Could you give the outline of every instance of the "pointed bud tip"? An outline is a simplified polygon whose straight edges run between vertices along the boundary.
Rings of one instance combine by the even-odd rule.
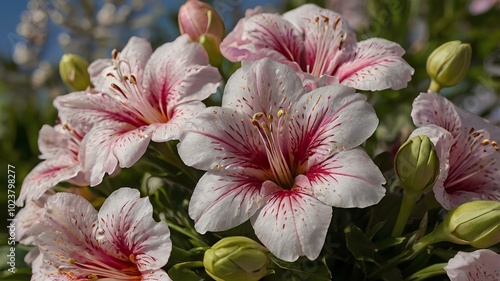
[[[441,88],[454,86],[460,83],[465,77],[468,72],[470,66],[472,51],[470,44],[456,40],[445,43],[434,50],[428,57],[426,66],[428,75],[430,76],[433,82]]]
[[[87,68],[89,67],[89,63],[84,59],[78,55],[70,54],[64,54],[61,58],[59,65],[59,70],[61,78],[65,83],[69,87],[73,90],[78,91],[82,91],[91,85],[90,78]]]
[[[395,172],[401,183],[402,188],[406,190],[410,190],[414,192],[424,192],[432,188],[439,175],[439,160],[433,143],[426,135],[418,135],[405,142],[399,149],[395,158]]]
[[[269,259],[266,254],[268,250],[258,243],[246,237],[237,237],[225,237],[215,244],[208,250],[205,253],[203,262],[207,273],[216,280],[229,280],[256,281],[273,272],[267,269],[269,263]]]

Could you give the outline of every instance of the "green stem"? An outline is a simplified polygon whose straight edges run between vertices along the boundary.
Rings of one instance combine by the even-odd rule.
[[[439,242],[444,241],[443,237],[441,237],[439,233],[440,233],[439,229],[441,225],[438,225],[434,231],[428,234],[420,239],[413,245],[411,250],[406,250],[397,256],[391,259],[385,264],[384,264],[375,271],[370,274],[369,277],[376,276],[381,273],[389,270],[401,263],[413,259],[430,245]]]
[[[185,228],[181,227],[174,223],[169,221],[166,221],[169,228],[178,232],[196,241],[197,241],[200,246],[204,246],[208,247],[209,245],[204,242],[200,236],[196,235],[189,231]]]
[[[438,92],[442,89],[441,87],[438,83],[433,80],[432,79],[429,87],[429,90],[434,92],[436,93],[440,93]]]
[[[172,251],[170,255],[170,256],[174,258],[178,261],[189,261],[192,259],[192,255],[190,252],[175,246],[176,245],[172,245]]]
[[[414,257],[430,245],[439,242],[446,240],[439,236],[439,232],[440,234],[439,228],[440,228],[442,224],[440,224],[430,233],[419,239],[412,247],[413,252],[410,258]]]
[[[160,144],[154,148],[158,149],[156,150],[164,156],[164,160],[171,164],[179,169],[185,174],[196,184],[199,179],[198,177],[190,167],[186,166],[178,154],[177,150],[173,141],[169,141],[164,144]]]
[[[189,261],[187,262],[179,263],[173,266],[174,267],[178,269],[179,268],[197,268],[204,267],[203,262],[204,261]]]
[[[421,196],[421,192],[416,192],[405,190],[404,189],[402,201],[396,223],[393,230],[391,235],[394,237],[398,237],[402,235],[404,228],[411,213],[416,203]]]
[[[447,263],[438,263],[440,264],[435,264],[427,267],[420,270],[408,277],[403,280],[406,281],[418,281],[427,279],[436,276],[445,274],[446,272],[443,267],[447,265]]]

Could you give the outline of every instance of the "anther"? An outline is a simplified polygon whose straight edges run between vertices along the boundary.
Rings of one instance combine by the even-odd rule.
[[[264,117],[264,113],[260,112],[258,112],[254,114],[252,118],[252,119],[257,120],[261,118],[263,115]]]
[[[130,82],[133,84],[137,84],[137,81],[134,75],[132,73],[130,76]]]
[[[123,95],[125,96],[125,94],[119,86],[114,83],[112,83],[111,86],[112,88],[118,91]]]
[[[496,151],[499,151],[499,147],[497,142],[495,141],[491,141],[491,144]]]
[[[480,143],[485,146],[489,144],[490,144],[490,140],[489,139],[485,139]]]
[[[337,26],[341,19],[342,18],[338,17],[335,19],[334,25],[334,29],[336,29]]]
[[[112,53],[112,57],[114,60],[117,59],[118,51],[115,49],[113,49]]]
[[[284,110],[280,108],[277,113],[277,117],[280,118],[285,114]]]

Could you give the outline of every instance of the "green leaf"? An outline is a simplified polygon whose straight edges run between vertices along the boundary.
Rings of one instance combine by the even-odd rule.
[[[31,268],[16,268],[16,269],[15,273],[12,273],[7,270],[0,271],[0,280],[17,281],[29,281],[31,278],[31,272],[32,274]]]
[[[331,274],[326,264],[322,261],[311,261],[304,257],[299,258],[296,262],[288,262],[281,260],[277,258],[271,254],[268,254],[270,260],[278,267],[284,269],[283,274],[279,274],[279,270],[276,271],[278,274],[272,275],[264,280],[278,280],[276,276],[280,276],[279,280],[287,280],[294,281],[305,280],[324,281],[331,280]]]
[[[173,266],[168,272],[169,277],[174,281],[203,281],[204,279],[195,273],[195,272],[188,268],[181,266]]]
[[[353,255],[357,260],[374,262],[374,256],[376,249],[374,245],[370,240],[363,232],[363,231],[354,225],[349,225],[351,226],[346,227],[345,231],[347,248],[350,250]]]

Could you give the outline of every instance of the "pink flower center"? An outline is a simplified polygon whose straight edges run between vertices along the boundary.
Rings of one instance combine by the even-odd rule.
[[[86,279],[81,279],[70,272],[73,270],[61,270],[72,280],[139,280],[143,279],[141,273],[136,266],[133,254],[129,255],[129,261],[124,261],[112,262],[116,259],[110,257],[104,262],[90,256],[87,261],[81,262],[71,258],[68,262],[74,267],[78,268],[78,273],[86,275]]]
[[[114,71],[108,73],[106,76],[115,80],[109,85],[111,92],[106,94],[118,101],[124,108],[133,114],[145,123],[147,124],[160,123],[165,123],[169,121],[165,113],[160,111],[153,106],[147,98],[147,96],[142,87],[138,82],[136,76],[133,74],[131,64],[126,60],[117,58],[117,53],[115,49],[112,54],[113,56]]]
[[[69,124],[63,124],[63,129],[68,139],[68,146],[67,148],[77,157],[80,149],[80,145],[83,138],[83,136],[79,134],[76,130],[70,127]]]
[[[306,60],[305,71],[317,77],[321,77],[324,74],[332,74],[339,58],[342,52],[341,52],[343,44],[347,36],[347,32],[345,32],[340,36],[338,31],[336,31],[337,28],[342,19],[340,17],[336,17],[332,23],[329,17],[321,15],[322,16],[317,16],[310,22],[314,25],[316,33],[311,34],[312,39],[305,43],[309,45],[309,51],[306,51]]]
[[[475,131],[473,127],[468,131],[467,143],[465,144],[455,143],[451,149],[450,158],[450,162],[451,166],[445,184],[446,189],[449,193],[455,190],[468,190],[482,187],[481,185],[488,181],[489,174],[488,170],[495,162],[495,154],[498,153],[499,149],[498,143],[485,137],[482,131]],[[475,180],[472,185],[469,180]],[[463,149],[456,148],[463,145]]]
[[[277,128],[273,128],[273,115],[267,115],[261,112],[254,114],[251,123],[257,128],[266,150],[267,157],[274,182],[284,189],[291,189],[294,184],[294,178],[295,170],[293,166],[289,164],[288,159],[283,152],[287,150],[287,146],[283,147],[284,142],[283,141],[282,131],[283,127],[284,119],[282,118],[285,113],[283,109],[279,109],[277,113],[277,123]]]

